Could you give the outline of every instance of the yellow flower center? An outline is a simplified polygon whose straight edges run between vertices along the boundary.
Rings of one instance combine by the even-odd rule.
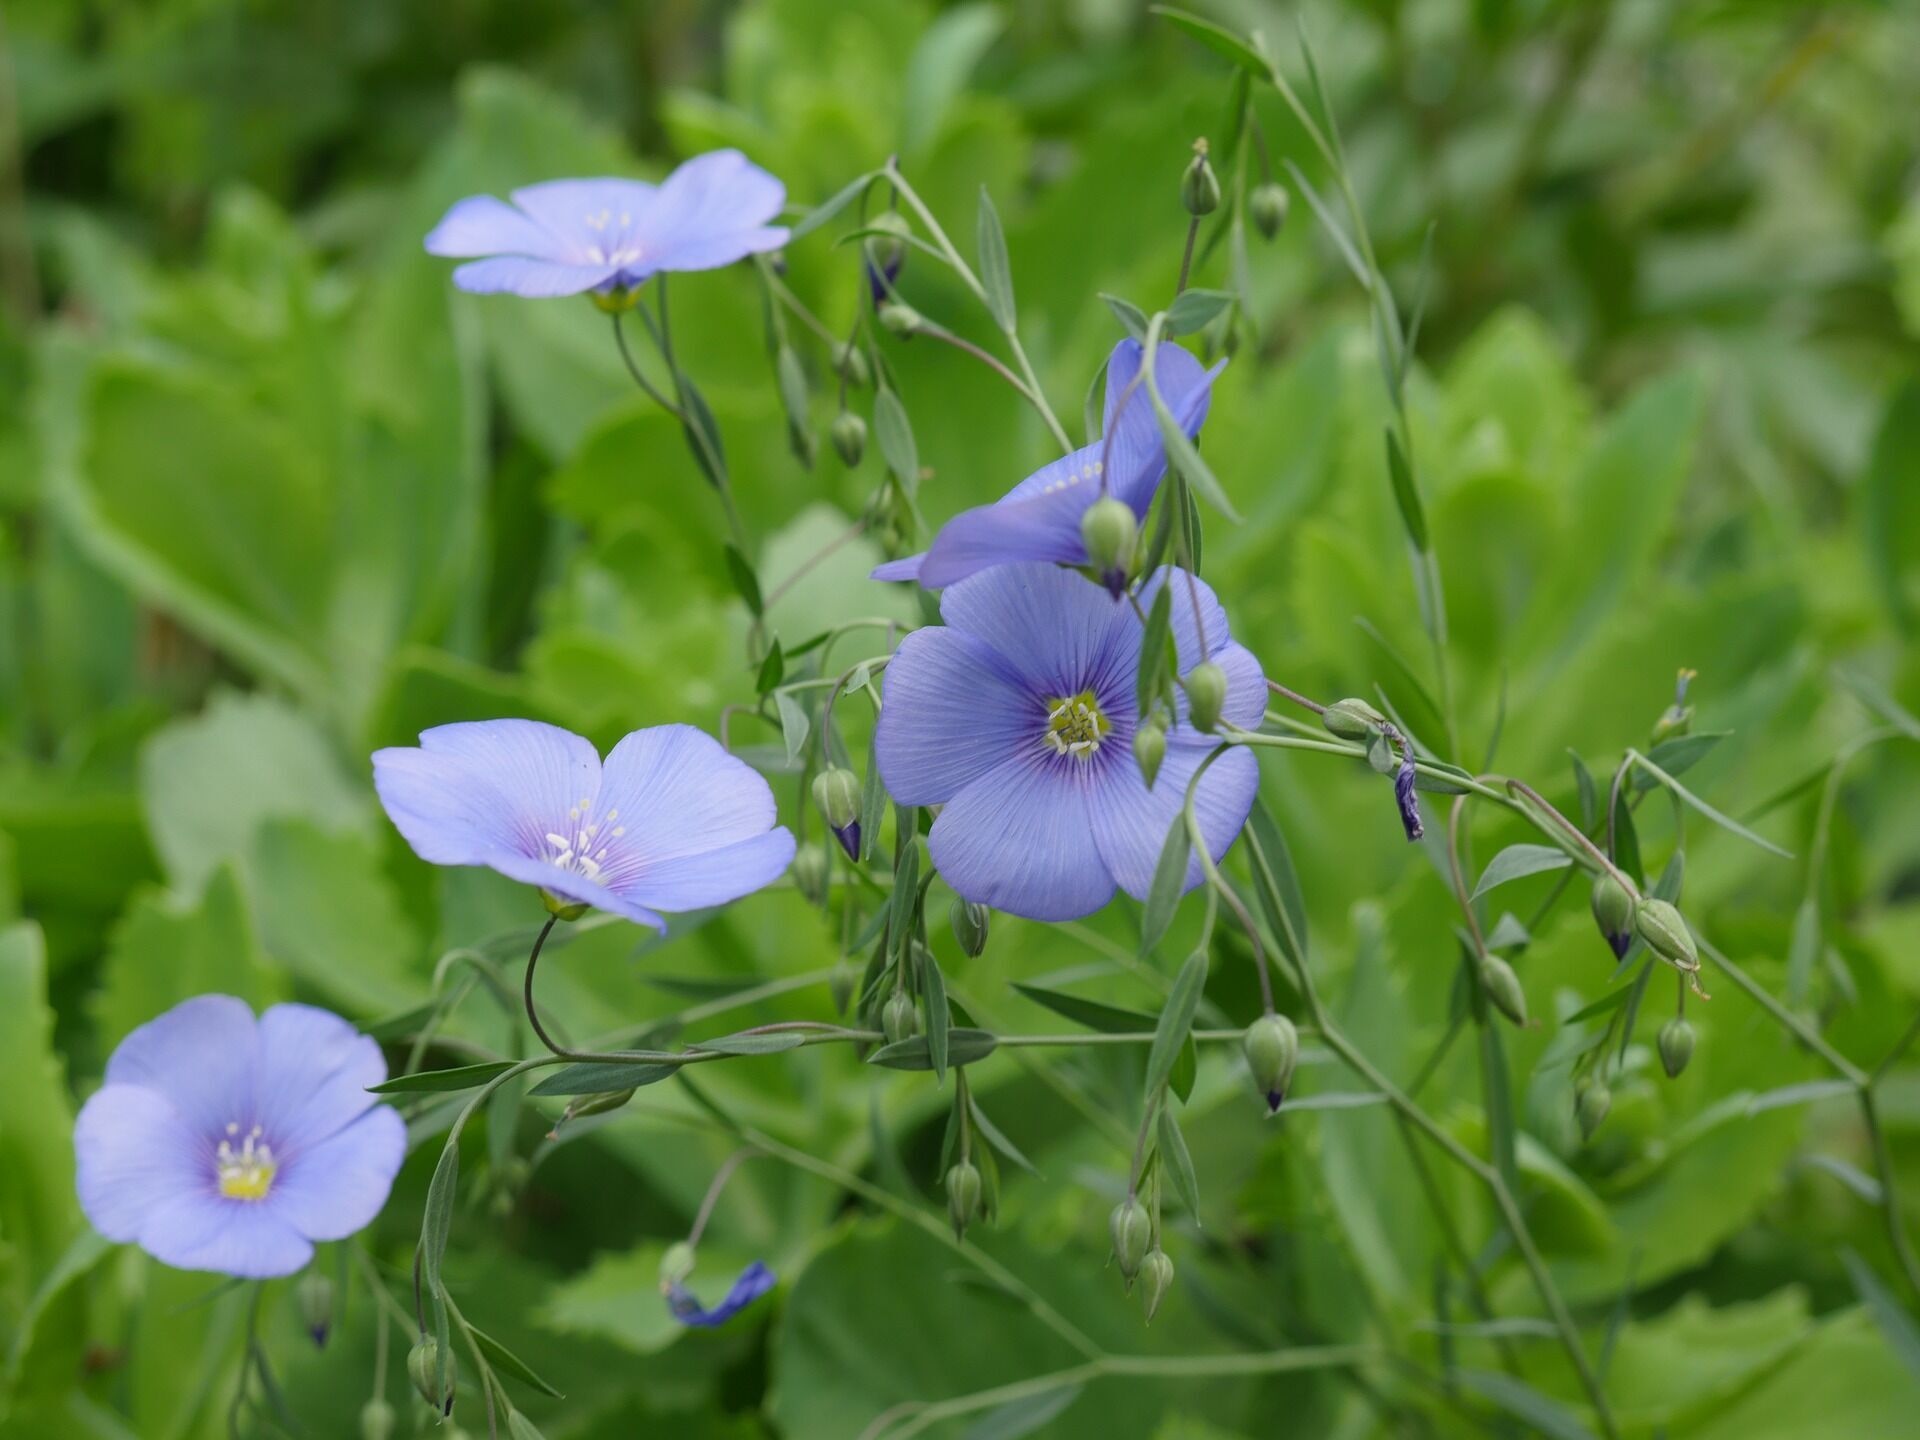
[[[221,1141],[216,1150],[216,1170],[221,1194],[229,1198],[256,1201],[265,1197],[272,1185],[277,1169],[271,1148],[261,1137],[261,1128],[256,1125],[241,1139],[238,1123],[230,1123],[226,1128],[228,1138]]]
[[[1042,738],[1048,749],[1057,754],[1088,761],[1097,751],[1112,726],[1100,709],[1095,694],[1089,689],[1073,697],[1047,699],[1048,727]]]

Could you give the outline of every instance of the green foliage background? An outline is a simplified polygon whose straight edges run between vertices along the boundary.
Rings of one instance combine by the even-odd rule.
[[[516,886],[415,861],[374,806],[365,756],[439,721],[528,714],[611,740],[757,699],[718,514],[672,423],[635,395],[591,306],[458,296],[419,238],[454,198],[567,174],[659,175],[677,156],[738,144],[810,207],[892,153],[957,237],[985,184],[1006,224],[1025,343],[1063,416],[1120,332],[1096,290],[1164,305],[1185,235],[1176,182],[1192,137],[1223,126],[1229,66],[1126,0],[942,8],[900,0],[610,4],[17,0],[4,14],[9,83],[0,110],[0,1404],[5,1436],[177,1440],[225,1434],[247,1300],[90,1240],[72,1197],[71,1115],[128,1029],[192,993],[315,1000],[368,1025],[425,1003],[462,946],[515,964],[539,915]],[[1296,76],[1295,18],[1311,33],[1386,271],[1404,295],[1432,224],[1432,286],[1409,403],[1449,612],[1463,745],[1577,811],[1569,749],[1604,776],[1697,667],[1698,729],[1727,732],[1686,783],[1795,854],[1782,861],[1695,817],[1686,826],[1688,918],[1844,1055],[1871,1070],[1920,1002],[1920,260],[1920,22],[1903,6],[1462,0],[1222,4],[1212,17],[1265,35]],[[1111,1353],[1165,1358],[1374,1343],[1403,1358],[1331,1373],[1093,1379],[1062,1413],[969,1415],[931,1433],[1195,1440],[1578,1431],[1580,1393],[1483,1196],[1453,1171],[1435,1175],[1526,1378],[1508,1389],[1472,1316],[1435,1211],[1384,1108],[1328,1108],[1266,1123],[1229,1048],[1207,1052],[1184,1120],[1202,1186],[1201,1225],[1179,1222],[1176,1290],[1149,1330],[1108,1267],[1104,1217],[1124,1185],[1142,1056],[1113,1049],[984,1061],[975,1093],[1041,1175],[1005,1169],[1000,1223],[971,1237]],[[1920,1348],[1860,1107],[1832,1088],[1752,1100],[1829,1074],[1710,964],[1693,1066],[1668,1083],[1643,1022],[1591,1143],[1572,1124],[1565,1057],[1612,970],[1575,887],[1516,961],[1537,1025],[1505,1036],[1527,1214],[1632,1437],[1891,1437],[1914,1432]],[[546,1144],[551,1107],[505,1102],[473,1129],[447,1273],[464,1309],[567,1395],[515,1394],[553,1440],[638,1435],[845,1440],[890,1406],[1015,1382],[1076,1361],[1024,1308],[884,1205],[769,1159],[745,1165],[718,1210],[696,1282],[763,1255],[784,1278],[774,1301],[723,1331],[685,1334],[667,1320],[653,1277],[732,1142],[665,1085],[572,1144]],[[1385,403],[1361,297],[1298,193],[1287,230],[1251,253],[1252,330],[1217,388],[1205,451],[1245,521],[1208,520],[1205,571],[1270,674],[1321,698],[1384,691],[1420,730],[1425,642],[1380,445]],[[1381,1068],[1406,1085],[1447,1031],[1458,956],[1442,851],[1405,845],[1378,777],[1308,754],[1262,762],[1303,883],[1323,990]],[[695,1035],[827,1013],[838,926],[782,889],[657,944],[627,925],[582,926],[542,976],[552,1010],[580,1037],[656,1022]],[[675,333],[723,431],[764,578],[783,576],[861,511],[880,465],[792,458],[750,270],[678,283]],[[947,1092],[828,1047],[707,1067],[709,1091],[735,1115],[931,1216]],[[1155,1012],[1196,915],[1141,965],[1125,901],[1082,927],[996,922],[978,961],[934,933],[956,999],[997,1029],[1059,1030],[1015,978]],[[1052,453],[1032,412],[958,351],[888,340],[936,519],[996,496]],[[303,1434],[348,1435],[374,1380],[375,1310],[356,1281],[332,1345],[315,1352],[285,1302],[268,1307],[268,1349]],[[879,552],[863,537],[810,572],[768,615],[790,644],[855,615],[917,620],[912,600],[863,579]],[[858,262],[828,229],[792,246],[788,283],[836,328],[855,315]],[[1894,1178],[1920,1191],[1920,1061],[1909,1055],[1874,1090]],[[368,1244],[400,1294],[438,1142],[416,1150]],[[1426,1081],[1422,1102],[1470,1147],[1486,1144],[1480,1073],[1464,1044]],[[952,279],[913,259],[901,286],[929,316],[984,339],[992,330]],[[1243,953],[1226,946],[1202,1013],[1240,1024],[1257,1008]],[[737,713],[731,730],[807,828],[774,728]],[[511,1020],[474,991],[449,1024],[454,1039],[506,1050]],[[1273,93],[1254,94],[1272,150],[1327,178]],[[703,1021],[685,1011],[787,976],[789,991]],[[1330,1057],[1309,1055],[1300,1095],[1356,1089]],[[1640,820],[1651,869],[1679,838],[1658,802]],[[807,348],[819,432],[835,413],[826,355]],[[1494,892],[1494,913],[1533,914],[1545,875]],[[1495,820],[1473,834],[1481,863],[1524,830]],[[1836,754],[1890,730],[1826,786]]]

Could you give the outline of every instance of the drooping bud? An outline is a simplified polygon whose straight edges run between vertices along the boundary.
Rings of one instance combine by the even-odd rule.
[[[867,273],[873,299],[877,303],[884,301],[890,293],[891,283],[897,279],[905,258],[911,229],[906,220],[890,209],[872,218],[868,228],[882,233],[867,237],[864,246],[867,259]]]
[[[1365,740],[1380,730],[1386,723],[1386,717],[1365,701],[1355,698],[1345,698],[1327,707],[1320,716],[1324,728],[1337,737],[1350,740]]]
[[[978,957],[986,948],[990,923],[990,909],[983,904],[957,899],[950,909],[950,922],[954,936],[963,953],[970,958]]]
[[[309,1267],[296,1287],[296,1298],[303,1324],[317,1346],[324,1347],[329,1335],[333,1318],[334,1300],[334,1283],[326,1276]]]
[[[663,1293],[685,1282],[693,1272],[697,1261],[697,1254],[694,1247],[685,1240],[670,1245],[663,1253],[658,1268],[658,1276],[660,1287]]]
[[[1123,594],[1130,578],[1138,534],[1138,524],[1132,508],[1114,496],[1105,496],[1095,501],[1083,514],[1080,528],[1091,568],[1116,601]]]
[[[813,781],[812,794],[817,806],[848,857],[856,862],[859,858],[861,837],[859,824],[860,784],[858,778],[850,771],[837,766],[822,771]]]
[[[1631,944],[1635,924],[1636,904],[1634,898],[1613,874],[1603,871],[1596,878],[1592,888],[1591,905],[1596,924],[1617,959],[1624,958]]]
[[[1256,187],[1249,198],[1248,209],[1256,227],[1267,240],[1274,240],[1283,228],[1289,213],[1290,198],[1286,189],[1278,183],[1270,180]]]
[[[1189,214],[1197,218],[1211,213],[1218,208],[1221,197],[1220,185],[1208,161],[1208,141],[1203,137],[1194,141],[1193,158],[1182,177],[1181,190],[1182,202]]]
[[[1681,669],[1677,676],[1674,702],[1664,710],[1652,729],[1651,741],[1655,746],[1668,739],[1689,734],[1694,709],[1686,703],[1686,696],[1691,681],[1697,673],[1690,669]]]
[[[1250,1026],[1243,1037],[1243,1051],[1258,1090],[1265,1098],[1270,1114],[1277,1113],[1282,1105],[1297,1063],[1298,1039],[1296,1028],[1286,1016],[1278,1014],[1264,1015]]]
[[[790,868],[797,890],[811,903],[819,904],[826,898],[829,876],[829,863],[827,853],[817,844],[808,843],[797,847]]]
[[[1139,1272],[1151,1241],[1152,1223],[1147,1210],[1137,1197],[1130,1196],[1113,1209],[1110,1219],[1110,1233],[1114,1255],[1118,1266],[1129,1287]]]
[[[623,1091],[599,1093],[578,1097],[570,1102],[552,1128],[548,1138],[555,1138],[565,1126],[592,1116],[614,1112],[624,1107],[632,1100],[635,1090],[629,1089]]]
[[[845,464],[850,468],[858,467],[863,456],[867,437],[867,427],[863,418],[853,411],[842,410],[831,425],[830,435],[836,450]]]
[[[969,1222],[978,1214],[981,1199],[982,1187],[980,1172],[969,1160],[961,1160],[948,1169],[945,1179],[949,1216],[956,1239],[962,1238]]]
[[[1217,662],[1208,661],[1195,666],[1187,675],[1183,683],[1189,700],[1191,722],[1198,730],[1211,733],[1218,725],[1226,694],[1227,678],[1223,669]]]
[[[544,888],[540,892],[544,903],[549,913],[559,920],[567,922],[575,921],[585,915],[590,908],[588,904],[574,901]]]
[[[1691,972],[1700,969],[1695,942],[1680,911],[1668,901],[1648,898],[1639,905],[1635,919],[1635,932],[1657,956],[1681,970]]]
[[[392,1405],[384,1398],[376,1396],[368,1400],[361,1410],[359,1417],[359,1431],[361,1440],[391,1440],[396,1421],[396,1414]]]
[[[865,388],[871,381],[871,369],[864,353],[857,345],[844,341],[835,349],[834,362],[836,373],[843,377],[849,386],[856,388]]]
[[[541,1431],[521,1412],[514,1410],[509,1413],[507,1428],[511,1440],[546,1440]]]
[[[905,991],[896,989],[883,1006],[882,1029],[889,1043],[895,1043],[911,1037],[919,1032],[919,1016],[917,1008]]]
[[[1479,977],[1483,988],[1494,1005],[1516,1025],[1523,1026],[1527,1023],[1527,1010],[1524,992],[1511,965],[1504,958],[1489,954],[1479,964]]]
[[[1678,1078],[1686,1068],[1695,1049],[1696,1034],[1692,1025],[1683,1018],[1673,1017],[1663,1024],[1658,1033],[1657,1044],[1663,1067],[1669,1078]]]
[[[922,327],[923,319],[915,309],[901,301],[889,299],[879,303],[878,316],[881,325],[891,333],[903,337],[910,337]]]
[[[1575,1090],[1575,1114],[1584,1139],[1590,1139],[1607,1116],[1611,1103],[1611,1092],[1605,1081],[1597,1076],[1582,1082]]]
[[[1162,1249],[1156,1246],[1144,1258],[1141,1268],[1141,1279],[1146,1320],[1150,1323],[1161,1303],[1170,1289],[1174,1279],[1174,1265]]]
[[[1148,719],[1136,729],[1132,743],[1134,757],[1144,782],[1148,788],[1152,788],[1166,751],[1166,737],[1164,729],[1156,720]]]
[[[1410,750],[1403,748],[1403,756],[1395,774],[1394,785],[1397,809],[1406,839],[1410,842],[1421,840],[1424,835],[1424,826],[1418,803],[1416,764]]]
[[[450,1416],[455,1398],[456,1362],[452,1353],[447,1353],[444,1360],[444,1389],[440,1377],[440,1350],[435,1336],[423,1335],[410,1351],[407,1362],[409,1375],[416,1390],[426,1402],[443,1416]]]
[[[829,977],[829,990],[837,1013],[845,1015],[860,976],[859,968],[844,957],[833,968]]]

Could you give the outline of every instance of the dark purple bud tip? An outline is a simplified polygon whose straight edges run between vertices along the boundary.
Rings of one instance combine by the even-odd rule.
[[[325,1348],[330,1333],[328,1326],[314,1326],[309,1329],[309,1333],[317,1348]]]
[[[855,820],[845,825],[833,828],[833,832],[850,861],[859,862],[861,846],[861,827],[859,821]]]
[[[1283,1105],[1286,1092],[1279,1090],[1268,1091],[1265,1097],[1270,1116],[1279,1113]]]
[[[1627,932],[1615,932],[1607,934],[1606,938],[1617,960],[1624,958],[1632,943],[1632,935]]]
[[[1114,601],[1119,601],[1127,592],[1129,580],[1127,571],[1116,567],[1102,572],[1100,580]]]
[[[1394,784],[1396,800],[1407,841],[1417,841],[1424,837],[1424,827],[1419,808],[1415,784],[1416,773],[1413,759],[1408,755],[1402,762],[1396,773]]]

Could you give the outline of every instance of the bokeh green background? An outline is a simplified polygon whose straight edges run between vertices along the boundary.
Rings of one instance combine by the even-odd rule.
[[[515,886],[416,862],[375,808],[365,756],[439,721],[532,714],[611,740],[755,699],[717,513],[672,424],[635,395],[591,306],[458,296],[419,238],[453,199],[567,174],[659,175],[677,156],[738,144],[810,207],[892,153],[957,236],[985,184],[1007,226],[1024,338],[1057,409],[1071,417],[1118,329],[1096,290],[1163,305],[1185,234],[1176,181],[1192,138],[1222,128],[1229,67],[1128,0],[704,4],[18,0],[5,8],[0,191],[0,1434],[177,1440],[225,1434],[246,1298],[88,1241],[72,1195],[71,1114],[129,1028],[192,993],[311,999],[368,1024],[424,1002],[449,951],[521,954],[537,911]],[[1599,771],[1645,737],[1681,666],[1697,667],[1698,727],[1729,732],[1687,783],[1796,854],[1782,861],[1696,819],[1688,826],[1688,916],[1846,1054],[1872,1065],[1920,1006],[1920,274],[1920,18],[1900,5],[1380,1],[1203,7],[1268,39],[1296,77],[1295,19],[1312,35],[1384,266],[1404,294],[1432,226],[1432,282],[1410,403],[1450,613],[1464,745],[1573,805],[1569,748]],[[1913,1314],[1884,1230],[1866,1135],[1848,1098],[1754,1108],[1751,1098],[1825,1073],[1710,966],[1693,1067],[1666,1082],[1643,1026],[1591,1144],[1571,1124],[1561,1017],[1605,993],[1611,968],[1575,889],[1516,963],[1539,1024],[1507,1041],[1529,1217],[1594,1350],[1612,1333],[1608,1386],[1627,1434],[1751,1439],[1910,1436],[1920,1394],[1913,1332],[1863,1306],[1849,1251]],[[667,1085],[573,1145],[542,1142],[552,1112],[503,1106],[470,1143],[448,1274],[464,1308],[567,1392],[524,1405],[553,1440],[653,1435],[847,1440],[888,1406],[1027,1378],[1073,1357],[949,1251],[836,1186],[757,1160],[733,1181],[702,1252],[702,1289],[754,1254],[783,1274],[776,1299],[722,1332],[682,1334],[666,1319],[653,1274],[730,1145]],[[1206,1061],[1187,1114],[1206,1222],[1177,1229],[1178,1288],[1149,1330],[1106,1263],[1105,1214],[1123,1187],[1140,1058],[993,1059],[974,1071],[981,1101],[1041,1175],[1007,1171],[1002,1220],[980,1242],[1110,1350],[1175,1355],[1379,1342],[1422,1368],[1493,1367],[1485,1338],[1435,1331],[1435,1305],[1468,1320],[1439,1226],[1384,1110],[1330,1109],[1268,1124],[1224,1053]],[[1286,231],[1252,250],[1252,331],[1217,388],[1205,449],[1245,522],[1208,524],[1206,572],[1270,674],[1314,695],[1389,693],[1417,727],[1424,640],[1380,445],[1384,402],[1361,297],[1299,195]],[[1406,846],[1376,777],[1306,755],[1267,762],[1265,790],[1300,866],[1323,980],[1356,1037],[1403,1083],[1445,1032],[1457,962],[1455,912],[1427,851]],[[1034,1433],[1119,1440],[1534,1433],[1544,1420],[1381,1363],[1354,1374],[1097,1382]],[[675,332],[723,430],[764,577],[781,577],[861,510],[879,470],[792,458],[750,270],[680,282]],[[577,1036],[670,1017],[759,980],[824,975],[839,955],[836,926],[787,889],[754,898],[663,946],[603,925],[558,951],[542,985]],[[812,1049],[709,1068],[713,1093],[744,1118],[936,1215],[942,1091]],[[995,496],[1050,455],[1045,431],[989,373],[949,348],[888,340],[937,519]],[[1136,967],[1126,902],[1083,928],[998,920],[979,961],[934,936],[955,993],[983,1022],[1033,1031],[1062,1023],[1008,987],[1024,978],[1155,1011],[1178,945]],[[315,1352],[284,1302],[269,1310],[269,1349],[304,1435],[347,1436],[373,1382],[374,1307],[351,1287],[335,1342]],[[1530,1393],[1577,1405],[1578,1391],[1479,1195],[1443,1172],[1444,1193],[1517,1347]],[[866,582],[867,541],[842,548],[772,609],[789,642],[856,615],[916,618],[910,599]],[[788,283],[837,327],[855,314],[858,265],[829,227],[791,248]],[[436,1142],[424,1145],[367,1242],[403,1290]],[[1920,1188],[1920,1062],[1908,1059],[1879,1091],[1896,1175]],[[1424,1102],[1470,1144],[1486,1132],[1474,1057],[1461,1046],[1426,1084]],[[958,286],[915,258],[900,283],[926,313],[984,340],[992,331]],[[768,766],[791,824],[805,824],[772,727],[736,714],[733,735]],[[830,1012],[816,982],[688,1033]],[[1216,962],[1208,1013],[1242,1021],[1255,1009],[1247,965]],[[1270,148],[1326,179],[1275,96],[1256,93]],[[1855,736],[1908,730],[1859,754],[1820,825],[1823,770]],[[504,1047],[507,1022],[475,992],[452,1033]],[[1641,840],[1657,864],[1676,839],[1666,806],[1646,806]],[[825,354],[812,347],[817,428],[835,413]],[[1353,1090],[1336,1065],[1313,1063],[1300,1093]],[[1544,877],[1500,893],[1523,916],[1550,888]],[[1521,832],[1483,823],[1482,856]]]

